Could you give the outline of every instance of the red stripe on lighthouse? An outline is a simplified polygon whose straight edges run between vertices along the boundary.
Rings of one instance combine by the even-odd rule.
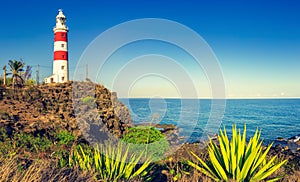
[[[54,39],[54,41],[63,41],[67,42],[67,32],[55,32]]]
[[[54,54],[54,61],[57,60],[66,60],[67,62],[68,58],[68,52],[64,51],[55,51]]]

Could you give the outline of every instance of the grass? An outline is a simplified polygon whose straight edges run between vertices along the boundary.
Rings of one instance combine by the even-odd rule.
[[[86,171],[82,171],[77,168],[57,168],[55,165],[55,161],[47,160],[35,160],[29,165],[25,163],[20,163],[22,156],[16,155],[9,158],[0,158],[0,181],[20,182],[21,181],[27,182],[28,181],[41,182],[46,181],[50,182],[63,181],[75,181],[73,182],[85,181],[90,182],[95,181],[95,173],[88,172]]]

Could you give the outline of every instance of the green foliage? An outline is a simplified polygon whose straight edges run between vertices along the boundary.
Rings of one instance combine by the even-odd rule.
[[[2,128],[1,126],[0,131],[0,141],[2,142],[6,140],[7,136],[5,128]],[[5,113],[5,111],[0,111],[0,114]]]
[[[59,167],[66,167],[70,152],[70,148],[75,141],[75,137],[67,131],[63,130],[50,136],[44,135],[39,135],[35,136],[31,134],[21,133],[14,133],[10,136],[7,135],[5,128],[0,128],[0,156],[12,156],[16,154],[23,155],[24,158],[32,158],[39,157],[37,158],[43,157],[41,158],[49,157],[55,160],[55,161],[59,161]]]
[[[12,83],[12,78],[6,78],[6,85],[11,85]],[[0,78],[0,85],[3,85],[4,83],[4,78]]]
[[[155,142],[165,138],[163,134],[157,129],[154,127],[150,126],[136,126],[138,127],[134,127],[128,128],[128,129],[127,133],[124,135],[123,140],[130,143],[139,144],[147,144]]]
[[[169,148],[169,144],[165,137],[159,130],[154,127],[150,126],[139,126],[135,127],[129,128],[128,129],[127,133],[123,136],[122,140],[125,142],[132,144],[132,149],[137,151],[141,151],[146,150],[146,151],[148,155],[152,155],[153,158],[161,158],[164,154]]]
[[[5,128],[0,128],[0,156],[5,156],[13,151],[12,149],[11,151],[12,146],[10,142],[7,142],[8,140]]]
[[[37,154],[38,153],[47,151],[51,149],[53,145],[53,143],[46,137],[38,136],[34,136],[30,134],[19,133],[15,134],[14,134],[12,138],[8,137],[5,130],[1,128],[0,133],[0,155],[10,155],[14,153],[20,152],[27,153],[33,153]]]
[[[29,151],[30,152],[36,152],[45,151],[50,149],[52,145],[52,143],[48,138],[39,136],[34,136],[30,134],[19,133],[14,136],[15,146],[18,148],[23,148]]]
[[[55,138],[61,146],[62,145],[71,145],[75,140],[75,136],[69,132],[65,130],[61,130],[63,131],[58,131],[60,132],[56,133]]]
[[[171,181],[180,181],[184,175],[189,175],[191,174],[187,171],[192,171],[190,170],[191,166],[189,165],[188,165],[187,161],[173,161],[173,157],[169,157],[166,163],[166,167],[168,168],[169,172],[169,178],[173,180]]]
[[[138,164],[141,160],[145,152],[129,154],[129,146],[124,146],[121,142],[116,146],[109,142],[104,145],[100,145],[93,149],[88,148],[84,148],[80,145],[74,148],[72,155],[69,159],[69,166],[79,166],[80,169],[85,170],[94,170],[98,173],[98,177],[102,180],[107,181],[129,180],[135,178],[141,177],[145,177],[148,173],[148,169],[151,162],[151,158],[146,158],[143,164]]]
[[[59,144],[57,145],[54,153],[53,154],[54,158],[58,159],[59,163],[58,162],[58,166],[62,168],[67,166],[68,165],[67,162],[69,158],[70,152],[70,148],[74,145],[76,138],[74,135],[66,130],[62,130],[60,131],[55,133],[54,135],[55,143]]]
[[[89,105],[94,103],[94,99],[95,101],[94,97],[90,96],[85,96],[87,97],[81,98],[82,103]]]
[[[286,160],[278,163],[275,162],[276,156],[275,156],[268,161],[266,159],[267,154],[270,149],[272,144],[268,146],[265,150],[260,139],[260,132],[256,131],[254,135],[250,140],[248,144],[246,144],[246,126],[244,126],[244,131],[242,136],[240,130],[236,130],[235,124],[232,128],[232,137],[229,142],[225,127],[223,133],[221,129],[218,137],[219,147],[215,145],[213,141],[211,140],[208,147],[209,159],[208,164],[198,157],[195,153],[191,152],[194,157],[201,163],[201,167],[191,161],[187,163],[192,166],[196,169],[205,174],[211,178],[216,181],[261,181],[265,179],[278,169],[284,164],[286,163]],[[270,180],[271,181],[276,181],[282,177],[278,177]]]
[[[32,79],[28,79],[25,81],[25,85],[30,85],[28,86],[32,85],[35,85],[36,83],[36,81]]]

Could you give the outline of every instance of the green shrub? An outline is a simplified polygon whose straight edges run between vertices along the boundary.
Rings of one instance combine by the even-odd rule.
[[[36,81],[32,79],[29,79],[25,81],[25,85],[36,85]]]
[[[7,139],[6,129],[4,128],[0,128],[0,141],[3,142]],[[1,115],[1,110],[0,113]]]
[[[262,181],[268,177],[279,168],[286,163],[286,160],[277,163],[275,162],[276,156],[275,156],[268,161],[266,160],[267,154],[270,149],[272,144],[268,146],[265,150],[260,139],[260,132],[256,131],[254,135],[250,140],[248,144],[246,144],[246,125],[244,128],[243,134],[242,136],[240,130],[237,132],[235,124],[232,128],[232,137],[229,142],[225,127],[223,133],[221,129],[218,137],[219,147],[215,145],[213,141],[211,140],[208,147],[209,159],[207,163],[198,157],[195,153],[191,152],[194,157],[201,163],[201,167],[191,161],[187,163],[192,166],[196,169],[205,174],[211,178],[216,181]],[[271,180],[272,181],[276,181],[282,177],[278,177]]]
[[[56,132],[55,138],[61,146],[62,145],[71,145],[75,140],[75,136],[69,132],[65,130],[63,130],[61,131],[57,133]]]
[[[12,142],[11,143],[6,133],[6,129],[4,128],[0,128],[0,156],[6,156],[14,152]]]
[[[7,157],[11,157],[15,155],[20,155],[25,159],[46,158],[50,158],[60,163],[56,164],[60,167],[66,167],[69,157],[70,153],[70,149],[72,145],[75,141],[75,137],[67,131],[62,131],[55,134],[51,134],[50,136],[46,135],[35,135],[27,133],[14,133],[8,136],[6,132],[5,128],[0,128],[0,156]]]
[[[12,141],[13,142],[15,147],[20,148],[22,148],[30,152],[39,152],[43,151],[50,150],[53,144],[47,137],[37,136],[33,136],[32,134],[18,133],[19,134],[15,134]]]
[[[53,142],[47,138],[48,137],[37,135],[39,136],[33,136],[32,134],[18,133],[13,134],[13,136],[9,137],[3,129],[1,129],[0,134],[0,155],[4,156],[8,154],[8,155],[12,155],[21,152],[28,154],[37,154],[41,152],[45,152],[51,150],[53,146]]]
[[[94,100],[95,100],[94,97],[90,96],[85,96],[87,97],[81,98],[82,103],[87,104],[93,104]]]
[[[116,181],[123,180],[127,181],[134,178],[140,178],[145,177],[148,173],[148,169],[151,162],[151,158],[146,158],[143,164],[139,164],[145,152],[129,154],[129,146],[124,146],[121,142],[116,146],[110,143],[106,143],[105,145],[100,145],[93,149],[89,148],[83,148],[79,145],[75,147],[69,159],[69,163],[70,167],[74,166],[78,166],[82,170],[94,171],[94,170],[98,173],[98,177],[102,180],[107,181]]]
[[[128,128],[128,129],[127,133],[123,136],[122,140],[130,144],[135,144],[133,145],[132,146],[132,150],[141,151],[146,150],[147,154],[152,156],[154,159],[161,158],[169,148],[169,144],[165,137],[159,130],[154,127],[150,126],[138,126],[136,127]]]
[[[12,83],[12,78],[6,78],[6,85],[11,85]],[[4,83],[4,78],[0,78],[0,85],[3,85]]]

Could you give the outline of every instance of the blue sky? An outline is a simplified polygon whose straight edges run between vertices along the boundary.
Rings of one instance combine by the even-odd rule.
[[[1,21],[0,36],[0,62],[2,66],[10,59],[23,59],[27,64],[34,65],[41,64],[42,77],[51,74],[53,51],[53,34],[52,29],[55,23],[55,17],[59,8],[63,9],[67,19],[67,24],[70,30],[69,35],[69,62],[71,71],[73,71],[83,51],[99,34],[112,27],[126,21],[141,18],[163,18],[178,22],[192,29],[202,36],[212,49],[219,61],[224,75],[227,97],[234,98],[275,97],[300,97],[300,7],[300,1],[282,1],[277,0],[261,1],[257,0],[247,1],[199,1],[195,0],[185,1],[173,1],[169,0],[159,1],[148,1],[142,0],[120,1],[79,1],[75,0],[69,1],[48,0],[32,1],[11,0],[13,1],[1,1],[0,16]],[[147,82],[155,82],[150,84],[152,88],[160,87],[157,78],[148,78],[135,86],[140,88]],[[201,92],[199,97],[210,97],[209,85],[204,83],[203,88],[197,84],[198,90],[206,90]],[[151,96],[152,92],[148,93],[144,91],[134,90],[130,96],[135,97]],[[171,87],[162,91],[165,95]]]

